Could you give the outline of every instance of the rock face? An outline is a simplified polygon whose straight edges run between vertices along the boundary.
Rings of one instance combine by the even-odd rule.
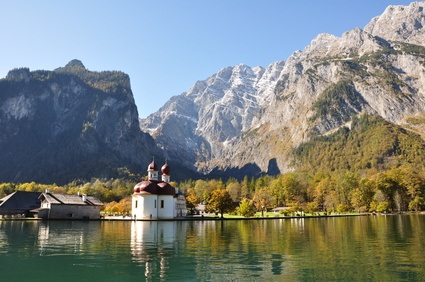
[[[425,41],[425,36],[422,28],[425,26],[424,7],[424,2],[414,2],[407,6],[389,6],[381,16],[376,17],[365,27],[365,31],[375,36],[391,41],[399,41],[419,45],[423,45]]]
[[[140,132],[138,121],[138,114],[131,90],[129,77],[121,72],[89,72],[79,60],[73,60],[64,67],[51,71],[34,71],[24,68],[10,71],[5,79],[0,79],[0,148],[0,182],[35,181],[43,183],[65,184],[75,179],[89,179],[93,177],[112,177],[123,176],[131,172],[140,172],[142,165],[150,162],[153,155],[160,156],[150,135]]]
[[[266,69],[260,67],[256,68],[251,68],[245,65],[240,65],[223,69],[216,74],[204,81],[198,81],[189,91],[171,99],[156,113],[141,121],[141,128],[152,135],[164,150],[169,158],[175,159],[189,167],[205,172],[209,172],[209,165],[210,161],[223,155],[224,145],[239,137],[241,133],[250,130],[254,124],[259,122],[262,106],[274,88],[271,84],[277,79],[284,64],[279,62]]]
[[[329,134],[343,125],[349,125],[352,117],[362,113],[377,114],[391,122],[419,130],[420,126],[408,124],[409,117],[422,114],[425,108],[425,23],[424,2],[415,2],[408,6],[389,6],[381,16],[373,19],[363,30],[358,28],[345,33],[340,37],[328,34],[320,34],[302,51],[297,51],[285,61],[277,62],[265,68],[240,65],[223,69],[205,80],[196,82],[188,91],[171,99],[157,112],[140,121],[141,129],[150,133],[170,158],[175,159],[193,169],[204,173],[219,172],[235,174],[242,169],[249,168],[253,171],[275,173],[291,170],[290,158],[292,149],[318,135]]]

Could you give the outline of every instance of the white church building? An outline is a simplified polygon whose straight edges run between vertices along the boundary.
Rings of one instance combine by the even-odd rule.
[[[161,170],[162,176],[162,180],[159,180],[157,166],[153,160],[149,165],[147,170],[148,174],[148,180],[139,183],[135,185],[132,197],[132,214],[134,219],[170,219],[187,215],[184,195],[178,193],[177,189],[170,185],[170,174],[171,168],[167,163],[162,166]]]

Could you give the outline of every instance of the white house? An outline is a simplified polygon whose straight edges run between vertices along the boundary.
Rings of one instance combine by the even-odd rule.
[[[158,180],[158,171],[157,166],[153,160],[149,165],[147,170],[148,174],[148,180],[139,183],[135,185],[132,197],[132,214],[135,219],[171,219],[177,217],[186,215],[185,206],[181,204],[183,198],[178,194],[177,189],[170,185],[170,173],[171,169],[168,164],[163,165],[161,169],[162,175],[162,180]]]

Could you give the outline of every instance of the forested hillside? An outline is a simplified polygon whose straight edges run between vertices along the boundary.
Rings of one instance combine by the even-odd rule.
[[[379,171],[388,170],[403,165],[413,165],[416,167],[423,167],[423,162],[425,159],[425,141],[417,134],[390,123],[378,116],[361,115],[363,116],[353,118],[350,127],[342,127],[334,133],[326,136],[320,136],[316,137],[311,141],[304,143],[294,149],[293,156],[294,163],[298,170],[306,172],[331,172],[337,170],[349,170],[355,172],[365,171],[372,169]]]

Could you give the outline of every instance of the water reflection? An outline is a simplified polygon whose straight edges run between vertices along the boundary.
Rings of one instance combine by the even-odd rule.
[[[38,242],[39,254],[42,256],[55,255],[53,256],[61,255],[65,255],[70,253],[74,254],[78,254],[83,251],[84,237],[84,228],[76,228],[75,224],[67,227],[59,229],[55,228],[50,228],[50,222],[45,222],[39,225],[38,236]]]
[[[0,221],[0,270],[4,281],[27,281],[37,277],[43,278],[46,273],[53,279],[59,277],[64,281],[91,281],[96,280],[141,281],[213,281],[226,280],[241,281],[264,280],[279,281],[283,280],[296,281],[314,280],[319,281],[349,280],[388,281],[417,281],[425,278],[425,241],[422,234],[425,229],[425,215],[388,216],[339,218],[250,220],[221,221],[141,222],[122,221],[112,222],[47,221]]]
[[[131,222],[131,247],[132,259],[144,268],[144,273],[145,277],[153,277],[158,273],[160,278],[165,278],[170,268],[169,263],[169,257],[176,255],[177,246],[179,242],[178,238],[176,238],[177,232],[177,225],[173,222],[146,222],[139,221],[135,222]]]

